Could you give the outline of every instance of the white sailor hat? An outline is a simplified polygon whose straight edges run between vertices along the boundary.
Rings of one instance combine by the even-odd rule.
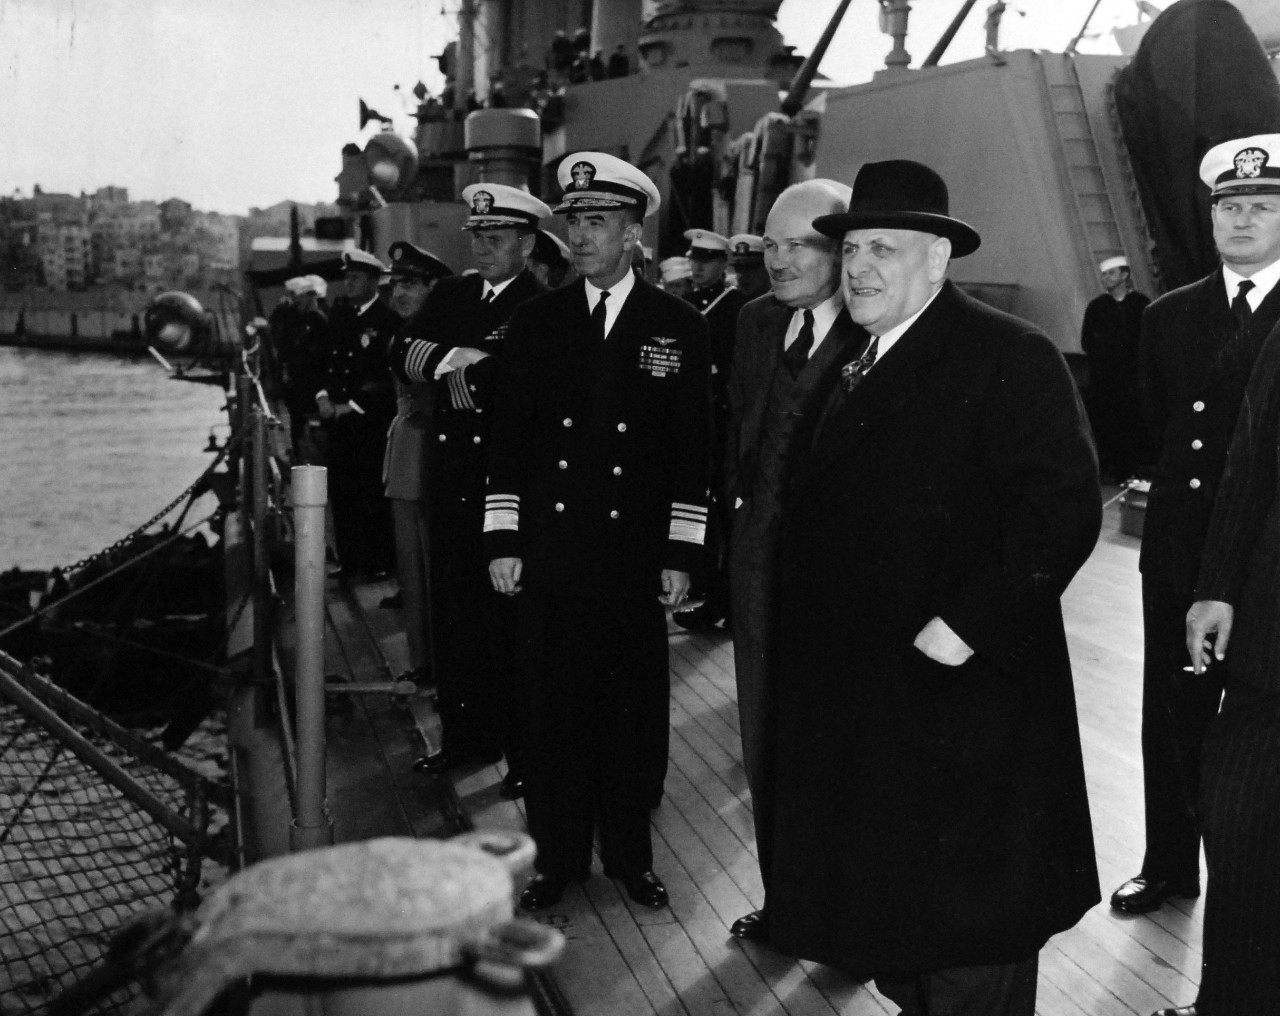
[[[1210,187],[1213,199],[1228,194],[1267,193],[1280,193],[1280,133],[1257,135],[1225,142],[1213,147],[1205,154],[1200,167],[1200,177],[1205,184]]]
[[[1104,273],[1113,269],[1129,267],[1129,261],[1124,255],[1108,258],[1099,263],[1099,272]]]
[[[314,293],[320,298],[326,297],[327,289],[327,283],[321,276],[310,274],[302,278],[304,287],[299,290],[300,294],[310,293]]]
[[[546,204],[526,191],[516,187],[495,183],[480,183],[470,185],[462,190],[462,199],[470,206],[470,214],[462,228],[466,230],[473,230],[512,227],[522,227],[536,230],[540,219],[551,215],[551,210]]]
[[[359,249],[348,249],[342,253],[343,271],[360,270],[370,273],[381,275],[388,271],[387,266],[375,256],[366,251]]]
[[[646,217],[656,212],[660,204],[660,195],[652,180],[640,170],[623,160],[605,153],[586,151],[569,155],[562,160],[557,171],[558,182],[565,192],[561,203],[552,210],[556,215],[579,211],[605,211],[633,208]]]
[[[664,283],[691,277],[692,271],[689,258],[680,256],[666,258],[660,262],[658,266],[661,278]]]
[[[308,288],[307,276],[295,276],[284,281],[283,285],[286,290],[295,297],[301,295],[303,291]]]
[[[684,238],[690,241],[690,247],[684,256],[701,260],[727,257],[729,249],[729,241],[724,237],[709,230],[696,228],[687,230],[683,233]]]
[[[728,239],[729,258],[730,262],[736,264],[749,264],[763,260],[764,242],[762,237],[751,234],[736,234]]]

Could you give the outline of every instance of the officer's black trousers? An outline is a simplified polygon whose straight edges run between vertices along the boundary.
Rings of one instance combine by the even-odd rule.
[[[668,646],[664,612],[656,597],[605,595],[589,598],[526,589],[518,595],[521,652],[530,678],[531,724],[526,802],[529,828],[538,845],[537,870],[556,878],[583,877],[590,869],[593,831],[598,831],[604,869],[614,875],[635,875],[652,868],[649,816],[657,758],[666,759],[668,727]]]
[[[1200,829],[1198,806],[1202,746],[1207,728],[1217,711],[1226,663],[1215,661],[1202,676],[1183,670],[1190,662],[1185,643],[1185,618],[1192,599],[1143,575],[1144,646],[1145,650],[1142,719],[1146,848],[1142,871],[1149,879],[1193,880],[1199,873]]]
[[[391,570],[394,564],[393,531],[389,504],[385,495],[381,472],[390,415],[370,411],[364,414],[350,413],[326,425],[329,443],[328,482],[338,556],[344,568],[356,573],[371,574]]]

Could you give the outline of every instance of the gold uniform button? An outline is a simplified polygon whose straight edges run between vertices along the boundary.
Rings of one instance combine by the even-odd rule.
[[[558,512],[563,512],[565,507],[563,503],[555,503],[555,510]]]
[[[438,437],[438,441],[442,442],[446,441],[446,435],[442,434],[441,433]]]
[[[615,466],[612,471],[614,476],[620,476],[622,473],[622,468],[619,466]]]
[[[1194,402],[1192,407],[1194,411],[1198,413],[1203,411],[1205,407],[1205,402],[1198,400]]]
[[[563,469],[567,469],[567,465],[568,465],[566,460],[560,460],[558,463],[558,467],[563,470]]]
[[[624,432],[627,430],[627,426],[625,422],[617,424],[617,430],[620,432]]]
[[[1191,442],[1191,446],[1193,450],[1199,450],[1203,448],[1203,443],[1200,439],[1196,439]]]
[[[473,437],[473,443],[477,445],[481,444],[481,437],[477,435]]]
[[[1193,478],[1189,481],[1189,485],[1191,489],[1199,489],[1201,485],[1201,481],[1197,478]]]
[[[612,510],[610,513],[610,518],[616,520],[619,516],[619,512],[616,510]]]
[[[571,418],[565,418],[563,421],[563,426],[567,428],[572,426],[573,422]]]

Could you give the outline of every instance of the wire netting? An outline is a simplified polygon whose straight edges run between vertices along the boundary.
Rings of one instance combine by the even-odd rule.
[[[103,960],[112,937],[134,917],[163,906],[190,906],[197,902],[202,860],[200,849],[182,842],[16,705],[0,697],[0,1016],[46,1012],[49,1003]],[[63,717],[145,791],[205,836],[209,828],[208,810],[192,782],[162,771],[67,717]],[[147,1008],[138,984],[130,984],[100,1000],[90,1013],[136,1013]]]

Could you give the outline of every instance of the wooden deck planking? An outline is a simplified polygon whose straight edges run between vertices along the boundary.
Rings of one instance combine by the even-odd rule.
[[[671,890],[671,910],[652,912],[633,906],[598,869],[584,886],[572,886],[561,903],[537,918],[567,933],[570,945],[554,976],[576,1012],[623,1016],[787,1013],[796,1016],[886,1016],[897,1007],[834,970],[788,958],[728,936],[728,924],[760,903],[762,890],[755,858],[750,800],[742,767],[731,639],[724,635],[688,633],[672,628],[670,766],[663,805],[653,815],[655,866]],[[1112,507],[1094,555],[1063,597],[1075,678],[1103,896],[1139,868],[1143,846],[1142,781],[1140,750],[1141,614],[1136,541],[1117,532],[1118,508]],[[1104,901],[1072,929],[1052,940],[1041,954],[1038,1016],[1146,1016],[1155,1008],[1193,1001],[1200,963],[1200,901],[1182,901],[1149,917],[1125,918],[1111,914]],[[482,767],[456,778],[458,795],[477,828],[523,826],[522,808],[497,796],[501,767]],[[377,636],[393,661],[403,654],[398,635],[377,618]]]

